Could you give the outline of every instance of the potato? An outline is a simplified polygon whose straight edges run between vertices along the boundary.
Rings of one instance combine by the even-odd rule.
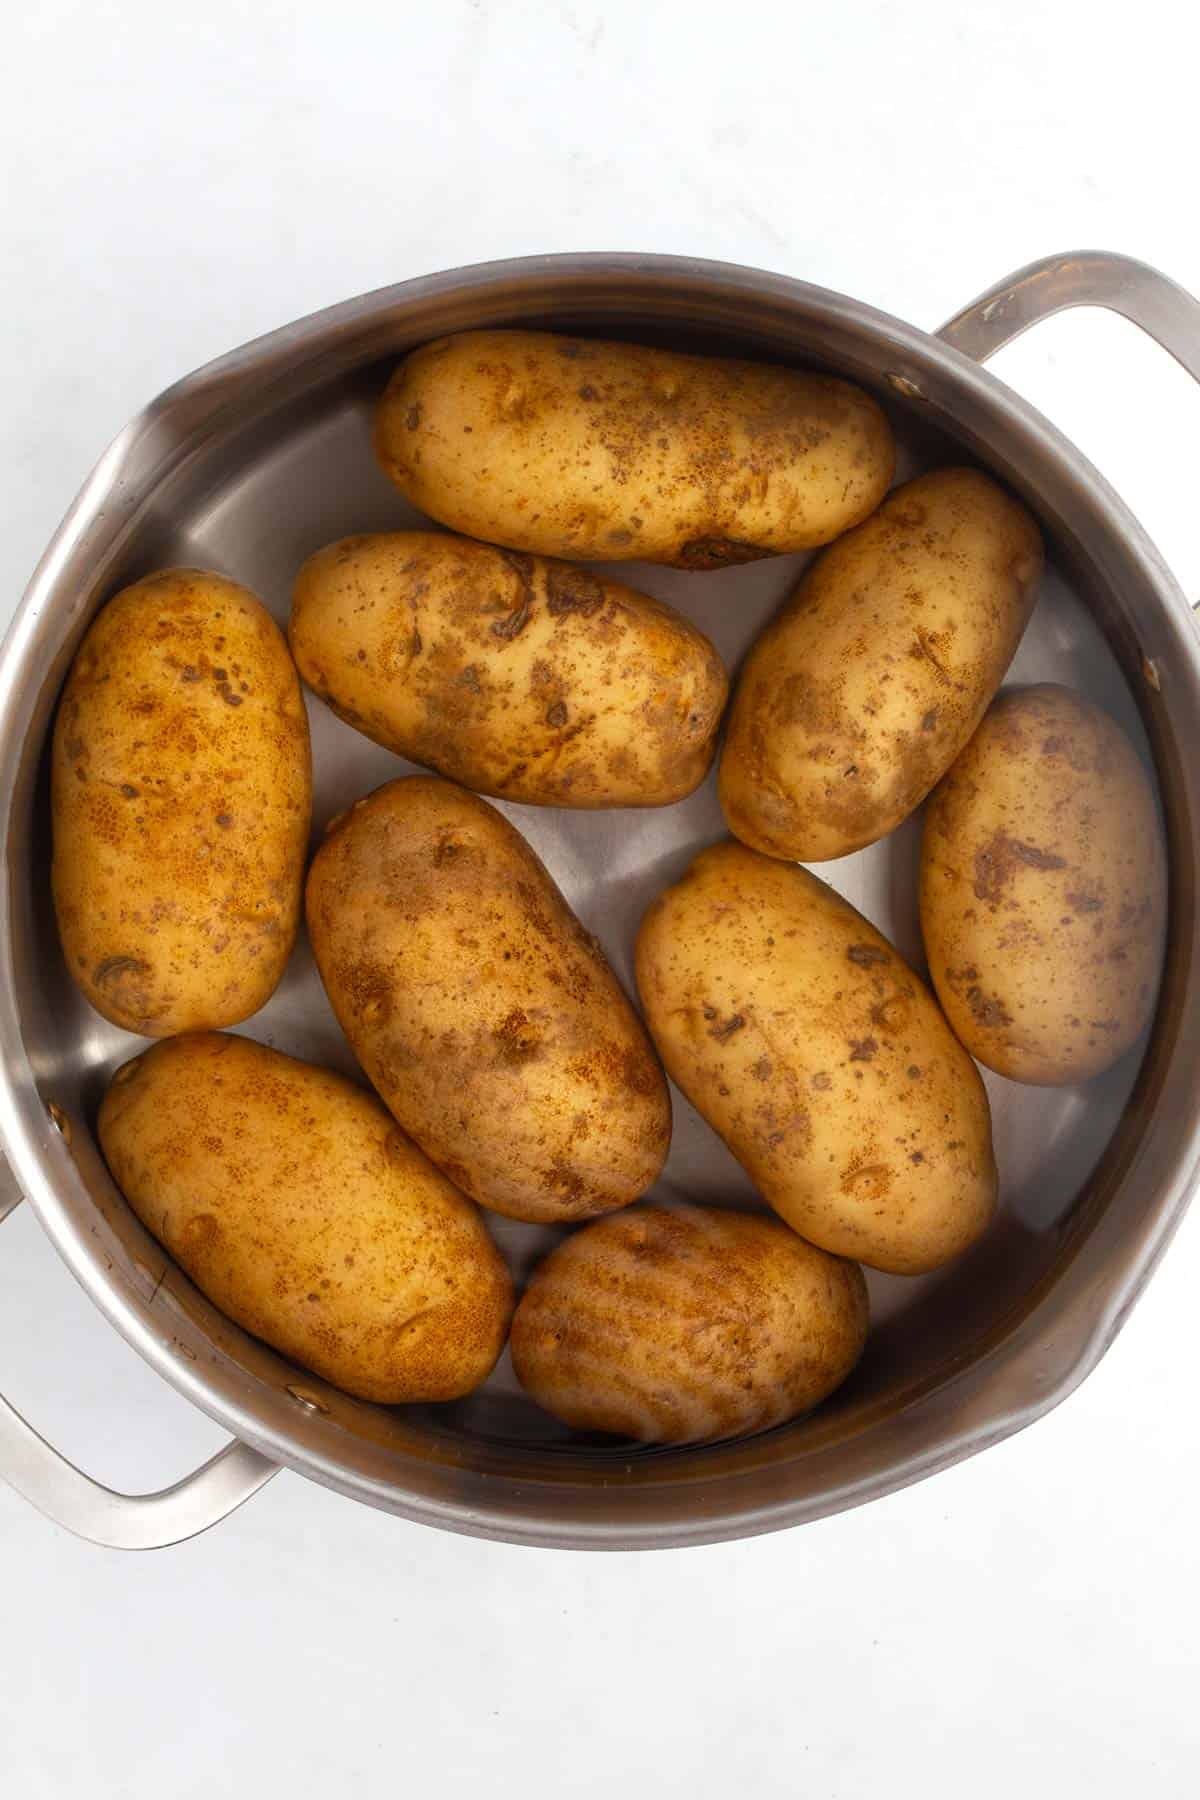
[[[75,656],[60,702],[52,749],[53,895],[66,963],[83,994],[104,1017],[130,1031],[152,1037],[240,1022],[265,1004],[282,975],[296,936],[311,803],[310,741],[300,685],[281,632],[252,593],[221,575],[184,567],[154,574],[121,591],[97,616]]]
[[[885,836],[915,810],[966,743],[1003,678],[1031,613],[1043,558],[1039,531],[1027,511],[986,476],[969,468],[952,468],[925,475],[896,490],[875,516],[819,558],[788,603],[755,644],[746,660],[731,711],[719,778],[721,804],[731,831],[751,847],[787,860],[818,861],[844,856]]]
[[[486,329],[441,339],[411,353],[395,372],[377,412],[375,447],[386,473],[419,509],[455,530],[517,549],[580,560],[645,560],[693,569],[715,568],[827,542],[868,515],[884,496],[894,471],[894,442],[885,415],[867,393],[834,377],[744,361],[721,360],[626,344],[524,331]]]
[[[525,1220],[577,1220],[630,1203],[654,1181],[667,1155],[671,1121],[666,1083],[650,1043],[599,947],[571,912],[540,861],[515,829],[488,803],[442,780],[413,776],[384,785],[336,822],[309,871],[307,921],[317,964],[336,1015],[370,1080],[403,1127],[458,1186],[494,1211]]]
[[[479,1213],[399,1130],[377,1100],[340,1076],[239,1037],[206,1032],[161,1043],[118,1069],[100,1108],[98,1136],[113,1175],[136,1214],[216,1306],[272,1347],[358,1398],[388,1403],[446,1400],[468,1393],[486,1378],[503,1348],[512,1307],[512,1281]]]
[[[339,716],[396,754],[421,762],[477,791],[531,804],[585,807],[664,805],[689,794],[708,773],[727,690],[724,668],[709,639],[669,607],[570,565],[497,549],[445,534],[413,531],[343,539],[308,558],[296,582],[289,636],[300,673]]]
[[[962,1252],[982,1233],[992,1216],[997,1186],[986,1094],[975,1067],[946,1025],[930,993],[883,935],[815,875],[727,842],[700,853],[680,881],[651,904],[637,941],[637,979],[650,1029],[672,1078],[729,1146],[771,1206],[800,1234],[824,1249],[893,1273],[912,1274],[934,1269]]]
[[[538,1404],[571,1426],[652,1442],[683,1443],[724,1438],[772,1427],[813,1407],[847,1377],[862,1352],[868,1326],[867,1286],[857,1265],[817,1250],[772,1219],[706,1207],[643,1205],[586,1226],[557,1247],[535,1271],[514,1317],[511,1342],[514,1370]]]
[[[932,978],[952,1028],[975,1057],[1006,1077],[1042,1086],[1082,1082],[1108,1068],[1137,1040],[1153,1011],[1163,948],[1166,908],[1166,860],[1151,783],[1129,739],[1105,711],[1059,685],[1044,685],[1002,694],[933,797],[925,823],[920,876],[921,921]]]

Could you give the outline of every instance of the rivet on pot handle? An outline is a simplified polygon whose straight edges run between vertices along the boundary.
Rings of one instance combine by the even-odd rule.
[[[92,1480],[58,1453],[0,1396],[0,1476],[55,1523],[92,1542],[117,1549],[150,1549],[168,1546],[198,1534],[225,1518],[276,1474],[279,1466],[236,1439],[196,1471],[164,1490],[142,1495],[122,1495]],[[0,1222],[15,1209],[22,1196],[6,1166],[0,1160]]]
[[[1200,303],[1189,292],[1151,266],[1131,257],[1099,251],[1083,251],[1036,260],[980,295],[945,324],[937,334],[947,344],[981,363],[1032,325],[1058,312],[1080,306],[1097,306],[1125,316],[1163,347],[1196,379],[1200,382]]]

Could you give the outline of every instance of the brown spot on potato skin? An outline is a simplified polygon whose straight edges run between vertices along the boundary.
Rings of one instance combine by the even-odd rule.
[[[704,1010],[704,1016],[710,1023],[706,1034],[718,1042],[725,1042],[736,1033],[744,1028],[746,1021],[740,1013],[734,1013],[724,1020],[720,1019],[716,1009],[706,1006]]]
[[[541,886],[527,879],[516,881],[515,888],[521,914],[527,922],[540,937],[553,943],[556,935],[556,921],[551,919],[547,895],[541,890]]]
[[[878,1044],[875,1038],[869,1036],[859,1040],[851,1040],[849,1046],[851,1054],[848,1061],[855,1062],[868,1062],[874,1059],[878,1048]]]
[[[469,1392],[486,1377],[503,1347],[513,1303],[511,1278],[476,1209],[403,1137],[376,1098],[340,1077],[245,1039],[200,1032],[166,1040],[117,1073],[100,1107],[98,1131],[108,1166],[136,1214],[211,1301],[249,1332],[352,1395],[386,1404],[450,1399]]]
[[[539,1038],[526,1013],[518,1008],[510,1012],[495,1030],[494,1036],[500,1061],[506,1064],[519,1064],[527,1061],[539,1053]]]
[[[1012,1024],[1012,1018],[1001,1001],[997,997],[985,995],[980,987],[973,985],[965,989],[965,997],[972,1014],[981,1025],[987,1028],[1008,1026]]]
[[[519,636],[532,618],[534,605],[534,566],[531,558],[513,552],[500,550],[498,554],[516,578],[517,587],[514,606],[505,618],[492,622],[491,635],[510,642]]]
[[[893,1185],[893,1172],[887,1164],[876,1162],[871,1163],[859,1162],[856,1158],[843,1176],[842,1191],[859,1199],[867,1197],[872,1200],[881,1199],[887,1195]]]
[[[1063,869],[1066,865],[1065,859],[1056,853],[1011,837],[1006,832],[996,832],[988,842],[975,853],[973,893],[977,899],[994,902],[1001,898],[1006,887],[1021,866],[1041,871]]]
[[[891,960],[888,952],[877,946],[869,944],[855,944],[847,947],[846,954],[848,960],[861,967],[869,967],[888,964]]]
[[[674,610],[585,570],[432,532],[395,532],[346,539],[311,556],[296,580],[289,636],[301,675],[338,715],[393,752],[429,766],[474,790],[528,803],[577,807],[666,804],[692,791],[710,767],[728,682],[711,643]]]
[[[147,961],[130,955],[115,955],[106,958],[96,966],[88,983],[86,955],[76,959],[80,983],[86,991],[103,997],[107,1015],[119,1014],[144,1035],[155,1035],[159,1015],[164,1003],[155,986],[153,969]]]
[[[888,1034],[894,1035],[906,1027],[911,1017],[910,1001],[912,997],[911,991],[898,990],[871,1006],[869,1015],[872,1023]]]
[[[101,987],[115,978],[134,973],[145,976],[151,973],[150,965],[140,958],[129,955],[117,955],[108,957],[97,966],[94,973],[94,980]]]
[[[220,1234],[220,1226],[217,1217],[211,1213],[197,1213],[186,1221],[178,1233],[178,1255],[186,1268],[189,1261],[202,1256],[213,1247]]]
[[[690,540],[681,547],[677,561],[681,568],[697,571],[713,570],[759,560],[772,554],[771,548],[727,537],[709,537]]]
[[[649,1046],[622,1047],[616,1053],[621,1079],[626,1089],[638,1096],[653,1097],[660,1092],[662,1078],[661,1069]],[[661,1130],[661,1120],[654,1119],[650,1128],[652,1137],[657,1143]]]
[[[546,565],[546,577],[547,607],[552,617],[559,618],[569,614],[578,614],[585,618],[591,618],[604,606],[606,598],[605,584],[585,570],[575,569],[563,564],[551,563]]]
[[[352,960],[348,959],[339,967],[339,982],[347,1003],[359,1017],[366,1016],[376,1023],[385,1018],[390,1009],[394,991],[393,975],[387,964],[375,958],[361,956]]]
[[[495,809],[461,789],[433,778],[411,777],[385,785],[349,814],[318,852],[308,879],[307,913],[314,954],[333,1007],[367,1075],[404,1130],[475,1199],[510,1217],[538,1220],[577,1219],[627,1204],[656,1179],[670,1137],[670,1106],[663,1074],[639,1022],[594,939],[584,930],[528,845]],[[437,849],[450,841],[457,847],[454,859],[438,864]]]

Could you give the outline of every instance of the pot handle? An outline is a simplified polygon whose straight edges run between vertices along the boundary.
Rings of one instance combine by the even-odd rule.
[[[1098,306],[1125,316],[1170,353],[1195,380],[1200,381],[1200,303],[1186,290],[1148,264],[1120,254],[1097,251],[1082,251],[1036,260],[984,292],[942,326],[937,335],[950,346],[981,363],[1032,325],[1061,311],[1080,306]]]
[[[199,1534],[230,1514],[278,1472],[278,1465],[236,1439],[202,1466],[165,1490],[141,1495],[119,1494],[86,1476],[47,1442],[0,1396],[0,1477],[56,1523],[90,1542],[117,1549],[150,1549],[168,1546]],[[0,1222],[12,1212],[23,1197],[6,1165],[0,1160]]]

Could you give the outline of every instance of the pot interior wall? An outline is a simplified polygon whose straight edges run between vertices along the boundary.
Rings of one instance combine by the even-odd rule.
[[[76,993],[62,963],[49,907],[45,771],[36,793],[27,922],[37,941],[25,1003],[39,1087],[72,1120],[72,1148],[124,1277],[142,1293],[152,1283],[164,1329],[198,1327],[217,1356],[241,1370],[249,1397],[262,1381],[336,1423],[385,1481],[388,1454],[545,1479],[599,1461],[630,1466],[627,1447],[573,1438],[524,1399],[506,1357],[482,1391],[456,1406],[390,1412],[348,1401],[255,1343],[214,1312],[136,1224],[111,1186],[89,1136],[99,1097],[112,1070],[144,1045],[93,1015]],[[1085,1208],[1102,1155],[1127,1111],[1138,1073],[1140,1051],[1084,1090],[1036,1090],[987,1075],[1002,1182],[1002,1215],[982,1245],[942,1273],[918,1280],[870,1276],[875,1325],[866,1356],[851,1382],[816,1415],[773,1433],[772,1459],[792,1457],[863,1431],[914,1394],[946,1381],[1029,1306]],[[337,372],[312,391],[269,408],[185,459],[150,499],[95,600],[158,566],[181,562],[215,568],[251,586],[284,623],[293,574],[309,552],[338,535],[428,523],[398,496],[373,462],[368,433],[370,410],[394,358]],[[631,948],[640,916],[655,893],[679,874],[698,847],[725,835],[711,776],[698,793],[671,809],[590,814],[506,806],[632,991]],[[1146,749],[1137,707],[1113,647],[1096,620],[1079,567],[1068,568],[1054,547],[1038,607],[1008,682],[1055,680],[1079,688],[1110,710]],[[629,583],[678,606],[710,634],[733,669],[809,560],[794,555],[699,577],[637,564],[622,570]],[[912,820],[884,844],[818,870],[923,967],[914,891],[920,821]],[[356,1073],[302,940],[280,991],[242,1030],[281,1049]],[[316,785],[314,843],[327,820],[357,796],[412,767],[369,743],[310,698]],[[757,1206],[747,1178],[711,1131],[676,1091],[674,1144],[659,1191],[708,1203]],[[810,363],[822,360],[782,326],[739,336],[711,324],[690,332],[630,318],[575,315],[569,322],[685,346],[775,354]],[[903,476],[966,454],[878,384],[899,435]],[[554,1241],[555,1231],[490,1219],[519,1278]],[[728,1452],[635,1453],[670,1479],[697,1477]],[[562,313],[519,321],[563,327]]]

